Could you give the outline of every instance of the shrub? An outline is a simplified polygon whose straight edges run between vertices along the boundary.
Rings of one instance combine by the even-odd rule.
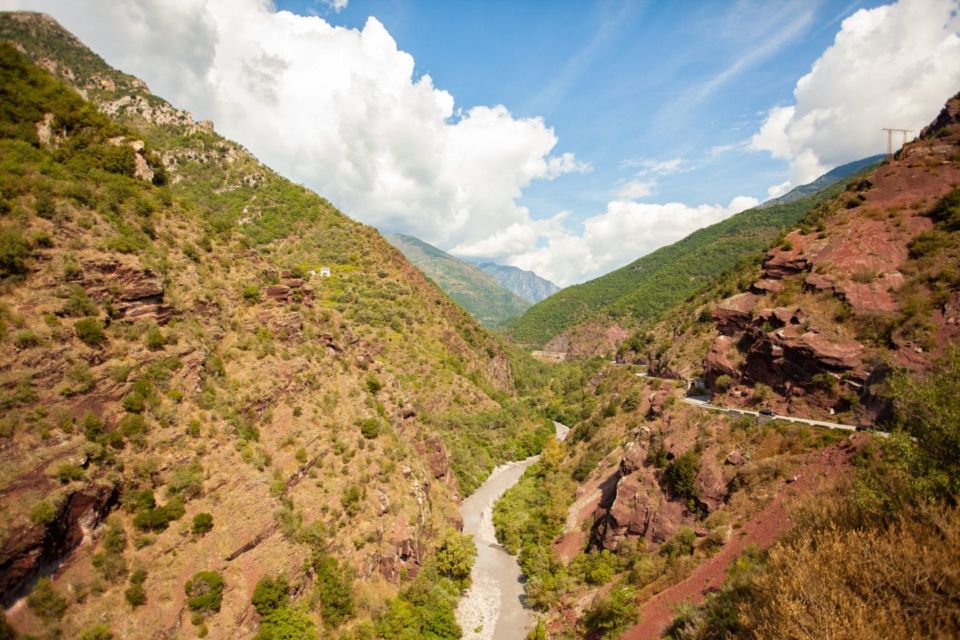
[[[105,339],[104,332],[104,327],[102,323],[99,319],[92,317],[87,317],[77,321],[74,326],[75,333],[80,340],[89,346],[96,346],[102,343]]]
[[[317,582],[315,594],[320,606],[324,624],[329,628],[335,628],[353,616],[354,610],[352,594],[352,576],[347,568],[339,564],[336,558],[324,553],[316,553],[311,561],[317,576]]]
[[[63,313],[72,317],[78,317],[95,316],[98,310],[97,306],[90,298],[82,287],[78,285],[73,285],[63,308]]]
[[[587,610],[583,619],[583,623],[587,630],[599,638],[615,637],[622,630],[637,620],[637,610],[634,591],[628,587],[615,587],[606,596],[602,598]]]
[[[145,410],[146,398],[140,391],[131,391],[122,398],[121,402],[124,409],[131,413],[140,413]]]
[[[260,579],[255,588],[252,598],[252,603],[256,610],[261,616],[265,616],[278,609],[286,607],[289,602],[289,596],[288,592],[289,588],[288,582],[284,576],[279,576],[275,578],[267,576]]]
[[[714,385],[717,390],[721,392],[726,392],[731,387],[733,383],[733,379],[729,375],[725,374],[720,374],[714,381]]]
[[[143,444],[145,435],[148,431],[148,426],[145,418],[139,414],[127,414],[122,417],[118,424],[118,431],[124,436],[138,444]]]
[[[143,509],[136,514],[133,519],[134,526],[143,531],[163,531],[168,527],[170,522],[177,520],[183,516],[185,511],[182,500],[176,497],[171,499],[163,506]]]
[[[242,298],[246,301],[252,303],[260,301],[260,289],[258,285],[255,284],[251,284],[244,287],[242,291]]]
[[[202,493],[203,467],[199,461],[195,460],[187,464],[179,465],[173,469],[167,480],[167,490],[171,495],[181,497],[186,500],[192,499],[197,497]]]
[[[366,387],[370,393],[375,394],[379,392],[382,388],[382,384],[377,377],[371,374],[367,378],[365,383]]]
[[[42,500],[34,505],[31,509],[30,514],[30,519],[33,524],[38,525],[45,525],[50,523],[56,518],[57,510],[55,506],[46,500]]]
[[[184,591],[187,598],[187,605],[190,610],[203,615],[220,611],[224,588],[224,580],[221,574],[215,571],[204,571],[196,573],[184,586]]]
[[[360,431],[364,438],[373,440],[379,435],[380,429],[380,424],[378,418],[369,418],[362,421],[360,425]]]
[[[146,603],[147,599],[145,590],[142,583],[134,583],[124,591],[124,595],[128,603],[135,608]]]
[[[108,625],[101,623],[87,628],[80,633],[77,640],[113,640],[114,637]]]
[[[700,468],[700,461],[698,456],[692,449],[667,464],[664,474],[664,479],[671,493],[675,496],[686,500],[691,511],[697,511],[696,503],[699,496],[696,478]]]
[[[58,619],[62,617],[67,608],[67,601],[54,590],[50,578],[45,577],[38,580],[27,599],[28,606],[41,618],[48,621]]]
[[[14,344],[17,348],[22,349],[32,348],[37,346],[40,344],[40,340],[36,333],[28,329],[17,331],[13,338]]]
[[[166,344],[166,339],[158,326],[152,325],[145,334],[146,344],[149,350],[154,351],[163,349]]]
[[[940,230],[923,231],[911,241],[909,245],[909,254],[911,258],[917,259],[926,256],[931,256],[937,254],[943,249],[951,245],[952,241],[950,235]]]
[[[30,249],[21,229],[10,225],[0,228],[0,278],[24,274],[27,270],[26,261],[30,254]]]
[[[91,411],[86,411],[80,422],[80,427],[87,439],[91,441],[96,441],[103,432],[103,424],[99,417]]]
[[[66,484],[72,481],[81,480],[84,476],[84,469],[80,466],[68,463],[63,463],[57,469],[56,475],[62,483]]]
[[[210,513],[202,512],[195,515],[192,522],[191,530],[194,535],[202,536],[209,532],[213,529],[213,517]]]
[[[317,636],[314,623],[300,610],[288,608],[280,608],[272,611],[265,616],[261,622],[260,629],[254,640],[316,640]],[[363,637],[358,634],[357,637]]]
[[[471,537],[451,530],[447,532],[436,552],[437,569],[440,575],[451,579],[461,591],[469,587],[471,571],[477,556],[476,545]]]

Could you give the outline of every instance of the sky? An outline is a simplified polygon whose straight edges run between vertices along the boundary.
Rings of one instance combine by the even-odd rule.
[[[47,11],[114,66],[144,79],[154,92],[201,119],[213,119],[219,132],[239,142],[280,173],[323,194],[348,215],[385,231],[410,233],[464,258],[490,260],[532,270],[562,286],[594,278],[706,226],[815,178],[835,166],[886,150],[882,126],[920,130],[960,88],[960,0],[640,1],[490,0],[486,2],[371,0],[0,0],[0,8]]]

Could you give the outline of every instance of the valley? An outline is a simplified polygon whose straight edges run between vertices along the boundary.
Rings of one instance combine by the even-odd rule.
[[[489,262],[467,263],[411,235],[384,234],[262,163],[248,150],[105,61],[45,13],[2,12],[0,20],[0,594],[0,638],[338,640],[501,640],[953,637],[960,633],[960,397],[960,93],[949,99],[932,122],[890,157],[870,157],[697,231],[592,281],[560,289],[534,273]]]

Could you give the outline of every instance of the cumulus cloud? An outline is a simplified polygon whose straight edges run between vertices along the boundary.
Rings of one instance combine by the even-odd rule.
[[[794,104],[771,108],[760,130],[752,137],[751,148],[769,152],[772,156],[790,162],[790,183],[771,187],[773,193],[786,191],[789,187],[809,182],[834,166],[884,151],[886,140],[881,127],[907,128],[917,132],[934,117],[942,105],[960,86],[960,4],[955,0],[901,0],[895,4],[860,10],[844,20],[834,42],[795,85]]]
[[[677,202],[657,204],[618,200],[610,202],[604,212],[584,220],[582,233],[572,233],[562,224],[565,213],[546,220],[516,224],[481,241],[459,245],[453,249],[454,253],[468,257],[496,258],[514,266],[533,271],[562,286],[596,276],[624,265],[660,247],[681,239],[697,229],[716,223],[734,214],[757,205],[756,198],[738,196],[727,205],[708,205],[692,206]]]
[[[590,171],[590,166],[569,153],[554,154],[558,135],[539,118],[516,118],[503,106],[477,106],[462,112],[455,108],[453,95],[435,86],[429,75],[416,75],[414,58],[400,48],[379,20],[370,17],[361,30],[336,27],[317,16],[303,16],[276,10],[269,0],[75,0],[0,0],[0,4],[48,11],[115,66],[144,78],[154,91],[216,123],[219,131],[243,144],[285,176],[314,188],[354,217],[387,230],[407,231],[444,246],[481,239],[529,219],[529,212],[517,203],[524,189],[536,180],[551,180],[568,173]],[[343,0],[330,0],[334,10],[347,5]]]

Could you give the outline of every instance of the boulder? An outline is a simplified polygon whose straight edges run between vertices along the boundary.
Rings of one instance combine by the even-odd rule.
[[[758,296],[752,293],[744,292],[733,296],[724,300],[713,310],[712,315],[721,334],[730,335],[742,331],[751,324],[753,311],[758,301]]]

